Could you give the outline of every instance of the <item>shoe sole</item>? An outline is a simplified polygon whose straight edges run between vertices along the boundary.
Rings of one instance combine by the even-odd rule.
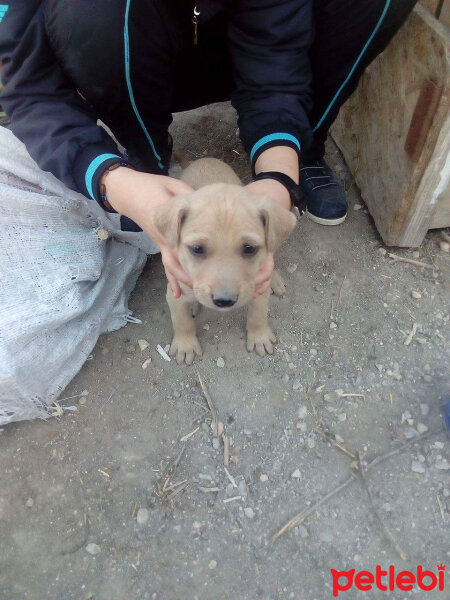
[[[346,214],[342,217],[334,219],[327,219],[318,217],[308,211],[306,211],[306,215],[307,215],[309,219],[321,225],[330,226],[334,226],[339,225],[344,222],[347,216],[347,214]]]

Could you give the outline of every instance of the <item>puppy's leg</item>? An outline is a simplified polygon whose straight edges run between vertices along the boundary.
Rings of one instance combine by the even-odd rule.
[[[283,296],[286,290],[284,282],[281,276],[278,272],[277,270],[274,270],[271,283],[271,289],[274,294],[278,296]]]
[[[267,318],[268,316],[268,308],[270,293],[268,289],[264,294],[252,300],[249,305],[247,320],[247,349],[249,352],[255,349],[258,355],[263,356],[267,353],[273,354],[273,343],[277,339],[268,324]]]
[[[171,315],[174,332],[174,337],[169,352],[170,356],[174,356],[178,365],[184,362],[189,365],[194,361],[195,354],[202,356],[202,351],[196,333],[196,326],[191,312],[192,304],[183,295],[177,300],[173,295],[168,285],[166,297],[169,307]]]

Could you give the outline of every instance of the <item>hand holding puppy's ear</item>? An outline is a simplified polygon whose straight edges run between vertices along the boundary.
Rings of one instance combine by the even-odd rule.
[[[171,248],[176,248],[179,242],[181,228],[188,211],[188,200],[186,196],[175,196],[163,204],[156,207],[153,212],[153,223],[159,234],[163,237],[166,244]]]
[[[257,200],[257,207],[265,228],[266,239],[266,243],[268,251],[273,253],[291,234],[297,224],[297,220],[294,214],[283,207],[275,201],[268,197],[262,196]]]

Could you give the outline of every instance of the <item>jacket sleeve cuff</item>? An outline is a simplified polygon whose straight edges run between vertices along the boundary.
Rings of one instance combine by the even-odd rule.
[[[255,173],[255,165],[258,158],[264,151],[272,147],[281,146],[285,146],[290,147],[296,151],[300,156],[301,146],[300,137],[298,131],[288,127],[277,125],[266,127],[263,131],[259,131],[249,140],[243,140],[247,151],[249,153],[253,176]]]
[[[91,144],[81,149],[76,158],[73,168],[73,176],[79,191],[87,197],[96,201],[104,208],[99,191],[99,182],[103,174],[111,165],[123,159],[114,146],[109,147],[102,144]]]

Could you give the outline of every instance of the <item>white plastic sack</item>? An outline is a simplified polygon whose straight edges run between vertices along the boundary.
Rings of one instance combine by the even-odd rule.
[[[101,334],[123,327],[131,317],[127,306],[128,298],[145,263],[147,254],[158,252],[157,246],[143,233],[121,233],[118,215],[108,215],[95,203],[68,189],[53,176],[40,170],[28,154],[23,144],[7,129],[0,127],[0,426],[13,421],[48,416],[47,408],[59,395],[85,362]],[[100,227],[109,233],[107,240],[101,240],[97,232]]]

